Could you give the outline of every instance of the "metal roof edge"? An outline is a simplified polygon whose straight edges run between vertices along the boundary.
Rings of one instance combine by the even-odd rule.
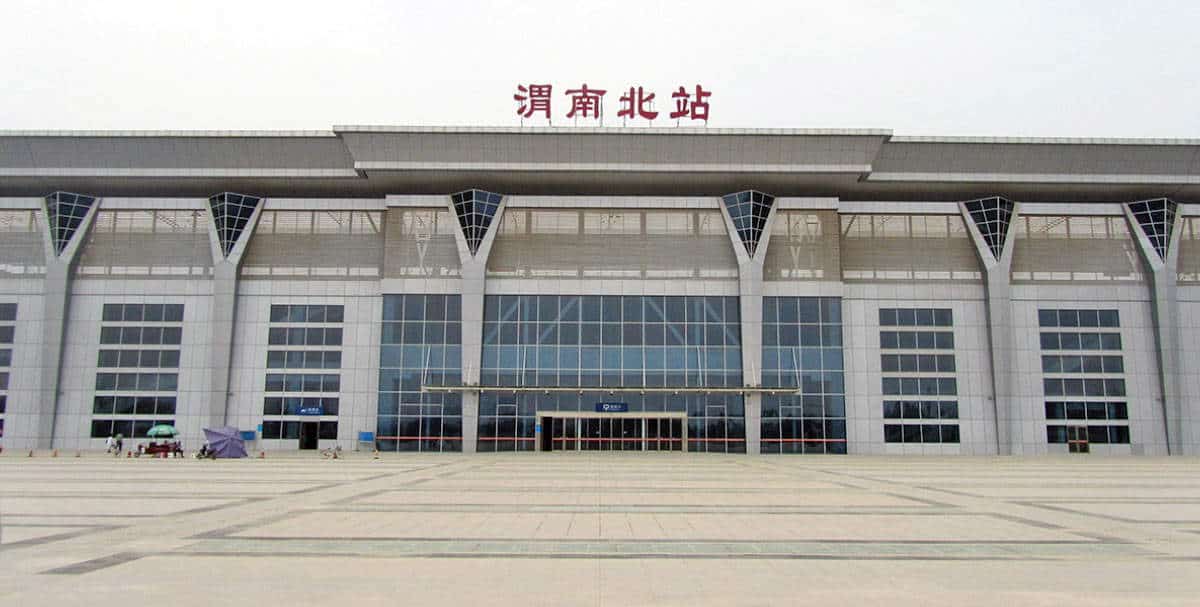
[[[1175,138],[1115,138],[1093,137],[999,137],[977,136],[892,136],[888,143],[953,144],[1016,144],[1049,145],[1142,145],[1165,146],[1200,146],[1200,139]]]
[[[339,135],[344,133],[365,134],[544,134],[617,135],[635,134],[648,135],[687,135],[758,136],[768,135],[787,136],[847,136],[892,137],[891,129],[824,129],[784,128],[717,128],[695,127],[581,127],[559,126],[517,127],[372,125],[335,125],[332,130]]]
[[[334,138],[338,136],[335,132],[322,130],[281,130],[277,131],[265,130],[0,130],[0,137],[109,137],[132,138],[167,138],[171,137],[222,138],[302,138],[312,137]]]

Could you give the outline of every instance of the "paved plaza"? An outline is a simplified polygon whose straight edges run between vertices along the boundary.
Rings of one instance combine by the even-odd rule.
[[[474,456],[348,456],[337,461],[298,455],[236,461],[114,459],[98,455],[31,459],[7,451],[0,459],[0,605],[136,604],[159,599],[169,605],[806,605],[1200,605],[1200,467],[1194,459],[761,457],[666,454],[542,454]]]

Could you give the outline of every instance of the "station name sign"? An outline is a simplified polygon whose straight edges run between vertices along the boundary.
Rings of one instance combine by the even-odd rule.
[[[623,402],[602,402],[595,404],[595,411],[605,413],[619,413],[628,412],[628,404]]]
[[[567,119],[592,121],[601,126],[605,118],[605,98],[610,92],[606,89],[591,88],[586,82],[579,86],[565,89],[558,98],[562,106],[568,108],[561,114]],[[690,87],[680,86],[670,94],[673,108],[662,117],[678,122],[683,120],[707,123],[710,115],[710,98],[712,93],[699,84]],[[550,123],[554,115],[553,110],[555,103],[554,84],[527,83],[518,85],[512,99],[518,103],[516,112],[521,119],[544,118]],[[624,123],[631,121],[646,121],[652,124],[662,113],[655,108],[656,93],[641,86],[629,86],[627,90],[614,91],[613,96],[617,97],[619,106],[616,117]]]

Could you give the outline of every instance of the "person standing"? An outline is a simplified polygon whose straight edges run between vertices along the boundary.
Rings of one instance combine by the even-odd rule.
[[[117,433],[115,440],[115,448],[116,446],[115,455],[117,457],[119,457],[123,449],[123,435]]]
[[[111,454],[115,446],[115,441],[114,437],[110,434],[110,436],[106,440],[106,453]]]

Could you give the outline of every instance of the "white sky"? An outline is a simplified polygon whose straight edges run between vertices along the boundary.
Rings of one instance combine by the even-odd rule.
[[[700,83],[711,92],[711,127],[864,127],[893,129],[897,134],[1071,136],[1200,137],[1200,2],[1134,1],[1017,2],[1013,1],[743,1],[623,2],[615,0],[462,2],[213,0],[0,0],[0,129],[327,129],[336,124],[441,125],[520,125],[512,98],[518,83],[554,84],[554,125],[565,125],[569,101],[561,92],[583,83],[608,90],[606,124],[614,125],[620,90],[638,84],[656,92],[663,127],[671,89]]]

